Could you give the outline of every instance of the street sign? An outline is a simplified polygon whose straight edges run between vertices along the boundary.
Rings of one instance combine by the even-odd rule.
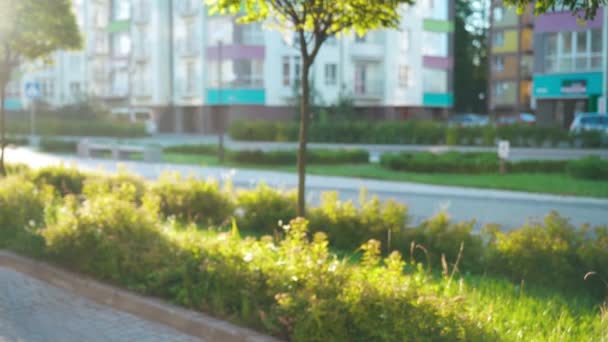
[[[506,140],[500,140],[498,143],[498,154],[499,158],[504,160],[509,158],[510,146],[510,142]]]
[[[39,98],[41,95],[40,84],[36,82],[27,82],[25,85],[25,95],[31,100]]]

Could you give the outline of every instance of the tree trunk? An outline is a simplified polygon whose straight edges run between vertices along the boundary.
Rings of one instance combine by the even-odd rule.
[[[5,134],[6,129],[5,110],[5,103],[7,82],[3,80],[0,80],[0,177],[6,175],[6,172],[4,160],[4,156],[6,143]]]
[[[306,178],[306,165],[307,143],[309,120],[310,115],[309,110],[310,91],[309,90],[309,76],[310,64],[308,60],[303,60],[303,65],[301,79],[301,86],[302,94],[300,100],[300,118],[299,145],[297,162],[298,174],[298,191],[297,214],[300,217],[305,217],[306,213],[306,204],[305,200],[306,190],[305,184]]]

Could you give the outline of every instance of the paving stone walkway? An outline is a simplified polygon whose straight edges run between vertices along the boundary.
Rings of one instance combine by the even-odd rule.
[[[14,271],[0,267],[0,342],[93,342],[110,341],[139,342],[158,341],[193,342],[201,340],[180,333],[168,327],[141,319],[135,316],[108,308]]]

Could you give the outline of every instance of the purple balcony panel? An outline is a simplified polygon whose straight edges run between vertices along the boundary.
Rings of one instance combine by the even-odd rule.
[[[265,59],[265,46],[238,45],[224,45],[222,49],[222,59]],[[215,60],[219,59],[219,48],[216,46],[211,46],[206,48],[206,55],[208,59]]]
[[[582,31],[591,29],[602,28],[603,8],[599,8],[595,18],[586,22],[582,21],[579,23],[577,15],[573,15],[573,13],[569,11],[549,13],[538,16],[535,20],[535,32],[563,32]]]
[[[444,69],[449,70],[453,68],[453,59],[450,57],[445,57],[427,56],[423,56],[423,66],[427,68],[440,69]]]

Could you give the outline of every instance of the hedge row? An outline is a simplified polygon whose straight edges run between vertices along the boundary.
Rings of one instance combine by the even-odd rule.
[[[39,118],[36,123],[36,134],[51,136],[55,135],[76,136],[97,136],[120,137],[138,137],[147,136],[144,124],[136,124],[124,122],[112,121],[105,119],[93,119],[89,120],[73,119],[49,118]],[[7,121],[7,132],[14,134],[30,134],[30,121],[18,118],[12,118]]]
[[[297,161],[297,151],[293,150],[277,150],[273,151],[251,150],[245,150],[239,151],[225,149],[225,155],[228,161],[241,163],[263,165],[294,165]],[[313,164],[335,164],[358,163],[369,163],[369,152],[365,150],[350,150],[345,149],[339,150],[309,149],[307,152],[307,162]],[[203,155],[217,155],[218,151],[217,145],[178,145],[165,148],[164,152],[173,153]]]
[[[496,153],[485,152],[477,153],[466,153],[452,151],[444,153],[438,154],[427,152],[406,152],[398,154],[386,154],[381,157],[381,165],[392,170],[401,171],[435,173],[495,173],[499,171],[499,159]],[[526,160],[522,161],[506,162],[508,172],[515,173],[562,173],[566,172],[568,161],[541,160]]]
[[[577,135],[572,135],[567,131],[558,127],[548,127],[521,125],[473,127],[449,127],[444,123],[426,121],[410,120],[412,121],[364,122],[351,121],[323,123],[312,123],[309,132],[309,142],[338,143],[400,144],[445,145],[494,146],[497,139],[509,140],[514,147],[581,147],[596,148],[608,146],[608,137],[600,132],[595,131],[583,132]],[[229,131],[230,136],[235,140],[254,141],[298,141],[298,123],[290,122],[260,121],[241,121],[232,122]]]
[[[381,157],[381,165],[386,168],[398,171],[435,173],[495,173],[499,171],[499,159],[495,153],[464,153],[452,151],[446,153],[436,154],[427,152],[392,154],[386,154]],[[534,160],[512,161],[506,162],[506,168],[509,173],[567,173],[576,178],[597,180],[608,179],[608,160],[603,160],[597,156],[591,156],[577,160],[566,161],[560,160]]]
[[[544,222],[531,224],[503,233],[496,227],[487,227],[482,235],[474,234],[475,222],[451,222],[445,212],[418,225],[411,224],[406,207],[391,200],[383,202],[362,192],[359,203],[340,201],[337,193],[331,192],[322,195],[320,205],[309,209],[308,216],[310,233],[326,233],[331,247],[346,251],[353,251],[370,239],[379,240],[385,253],[395,249],[430,267],[443,267],[442,255],[453,262],[458,256],[461,242],[465,246],[461,271],[504,276],[518,282],[522,280],[535,284],[567,290],[586,289],[600,297],[605,289],[601,283],[583,281],[582,276],[589,271],[602,271],[608,260],[608,227],[584,227],[578,229],[555,213],[548,215]],[[37,185],[31,190],[48,197],[48,191],[40,191],[48,185],[60,196],[83,195],[87,198],[105,194],[122,194],[121,198],[143,205],[147,203],[158,210],[158,215],[165,219],[175,218],[179,222],[194,222],[200,225],[229,225],[233,216],[241,229],[258,234],[278,237],[285,233],[279,222],[288,223],[296,214],[296,193],[275,190],[263,185],[251,190],[222,189],[216,182],[181,178],[175,174],[168,174],[156,182],[150,183],[126,173],[108,177],[80,173],[72,169],[52,167],[34,171],[22,171],[26,178]],[[0,227],[18,227],[28,222],[29,205],[19,206],[18,197],[0,216]],[[3,194],[6,204],[16,195],[7,190]],[[424,248],[414,248],[417,244]]]

